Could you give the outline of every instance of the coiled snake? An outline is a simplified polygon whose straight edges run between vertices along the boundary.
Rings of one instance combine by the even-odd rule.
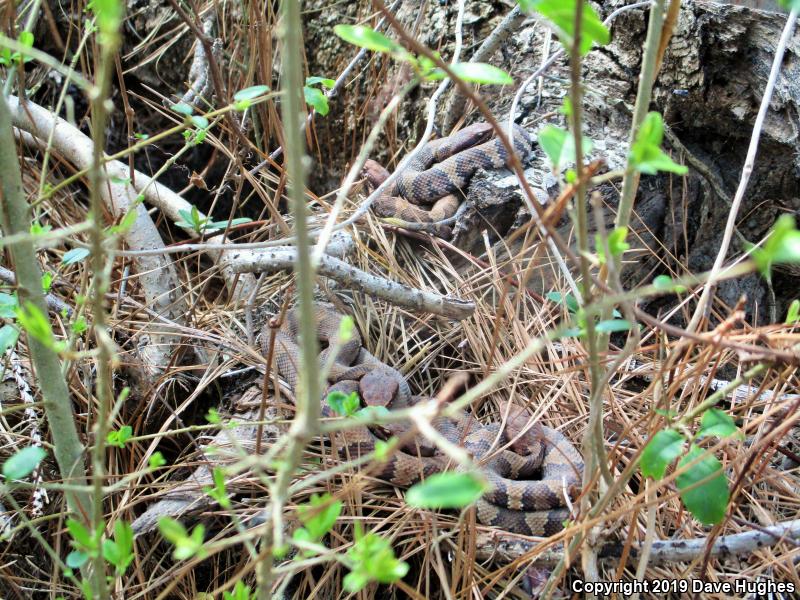
[[[505,447],[508,438],[498,424],[483,425],[465,412],[457,418],[438,417],[432,425],[450,442],[462,445],[481,466],[492,488],[477,503],[477,517],[481,523],[524,535],[551,535],[562,529],[564,521],[569,518],[565,496],[579,487],[583,468],[582,458],[572,444],[556,430],[540,425],[511,445],[518,453],[509,449],[493,452],[494,448]],[[339,347],[327,379],[331,385],[325,395],[337,389],[346,393],[357,391],[364,403],[396,409],[410,406],[421,399],[412,395],[408,384],[402,374],[379,360],[363,348],[357,332],[346,343],[338,344],[337,337],[342,316],[326,305],[317,304],[316,309],[318,339],[325,347],[319,355],[320,367],[329,362],[330,351]],[[392,484],[405,488],[433,474],[448,469],[448,460],[422,438],[416,438],[393,453],[376,475]],[[276,336],[275,357],[277,369],[294,391],[298,380],[299,350],[297,343],[299,313],[289,310]],[[378,435],[365,425],[336,433],[336,446],[343,457],[356,458],[374,450]],[[388,427],[388,434],[400,436],[408,429],[403,423]],[[334,416],[325,405],[322,414]]]
[[[454,216],[460,204],[457,194],[465,190],[477,169],[496,169],[507,165],[508,153],[498,138],[492,139],[493,129],[488,123],[478,123],[469,126],[450,136],[429,142],[407,166],[393,186],[374,202],[373,211],[380,217],[397,219],[410,223],[436,223]],[[369,184],[374,190],[389,177],[388,171],[374,160],[366,160],[363,172]],[[514,126],[514,150],[524,159],[531,152],[532,140],[523,127]],[[449,237],[450,227],[441,224],[432,230],[441,237]]]

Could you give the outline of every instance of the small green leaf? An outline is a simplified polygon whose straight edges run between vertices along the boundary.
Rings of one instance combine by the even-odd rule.
[[[752,247],[752,257],[758,269],[764,277],[769,277],[772,265],[783,263],[793,264],[800,263],[800,232],[796,228],[794,216],[785,213],[777,219],[768,237],[761,248]]]
[[[90,253],[89,249],[85,248],[74,248],[64,253],[61,261],[63,265],[70,265],[75,264],[84,260]]]
[[[316,110],[316,112],[323,116],[327,115],[329,111],[328,99],[320,89],[313,87],[303,86],[305,102]]]
[[[787,315],[785,321],[785,323],[789,325],[793,325],[797,323],[800,318],[800,299],[794,299],[791,303],[787,311]]]
[[[464,473],[447,472],[433,475],[429,477],[424,481],[413,486],[407,491],[405,497],[408,505],[420,508],[462,508],[476,501],[486,490],[488,486],[486,481],[474,474]]]
[[[551,301],[566,306],[569,312],[574,313],[578,311],[580,307],[578,301],[574,295],[568,293],[566,294],[562,294],[558,292],[548,292],[545,297]]]
[[[18,307],[16,311],[16,316],[19,323],[27,333],[29,335],[47,347],[52,348],[55,346],[55,339],[49,322],[46,315],[34,304],[28,301],[24,307]]]
[[[360,25],[343,25],[341,24],[334,27],[334,33],[347,42],[357,46],[365,48],[372,51],[384,53],[393,53],[404,52],[401,46],[396,42],[379,33],[368,27]]]
[[[167,462],[163,455],[160,451],[155,451],[150,457],[148,462],[150,469],[156,469],[167,464]]]
[[[308,505],[304,505],[298,506],[298,518],[305,527],[311,537],[311,541],[318,542],[330,531],[341,513],[343,505],[341,501],[333,499],[328,493],[322,495],[314,494],[311,497]]]
[[[126,443],[132,436],[132,426],[128,425],[124,425],[118,430],[108,432],[107,437],[107,444],[114,446],[121,448],[124,448]]]
[[[207,118],[203,116],[191,116],[190,120],[192,124],[201,129],[205,129],[209,126],[209,122]]]
[[[702,414],[700,428],[696,436],[700,438],[712,436],[716,436],[722,438],[732,436],[739,436],[741,433],[730,416],[722,410],[715,408],[710,408]]]
[[[68,554],[66,558],[66,562],[67,566],[73,569],[78,569],[82,567],[89,559],[89,555],[83,551],[77,550],[73,550]]]
[[[0,317],[2,318],[11,319],[16,318],[16,310],[18,306],[18,301],[15,295],[4,293],[0,293]]]
[[[74,545],[82,549],[90,550],[96,547],[96,541],[87,528],[80,522],[74,519],[69,518],[66,522],[67,528],[73,540]]]
[[[231,506],[231,502],[226,490],[225,475],[225,471],[220,467],[214,467],[212,474],[212,478],[214,483],[214,487],[206,486],[202,490],[216,501],[224,509],[229,509]]]
[[[656,276],[653,281],[653,285],[657,290],[664,291],[668,291],[676,293],[681,293],[687,291],[687,289],[684,285],[676,284],[671,277],[661,274],[663,275]]]
[[[252,100],[269,92],[270,90],[269,86],[265,85],[254,85],[240,90],[234,94],[233,99],[238,102],[247,100],[248,101]]]
[[[570,163],[575,163],[575,150],[574,137],[567,130],[551,125],[547,125],[538,132],[538,142],[550,160],[555,171],[561,171],[563,167]],[[582,137],[583,154],[588,154],[591,150],[593,145],[591,140],[586,137]]]
[[[5,354],[7,350],[15,346],[19,336],[19,330],[13,326],[8,324],[0,328],[0,356]]]
[[[3,463],[2,472],[6,479],[17,480],[25,478],[34,471],[39,464],[45,457],[46,453],[41,447],[29,446],[16,452]]]
[[[503,70],[485,63],[457,63],[450,66],[451,69],[456,76],[464,81],[481,84],[508,85],[513,85],[514,81],[512,77]]]
[[[629,321],[622,319],[613,319],[611,320],[605,320],[598,322],[595,326],[595,331],[603,333],[610,333],[630,330],[632,326]]]
[[[313,86],[319,84],[329,89],[333,88],[335,84],[335,80],[316,76],[306,77],[305,84],[307,86]]]
[[[670,429],[657,432],[644,448],[640,458],[640,466],[642,473],[645,477],[651,477],[658,480],[663,477],[669,464],[679,456],[683,450],[685,439],[681,434]]]
[[[181,103],[174,104],[170,107],[173,111],[186,116],[190,116],[193,114],[194,108],[187,103],[179,102]]]
[[[184,560],[197,555],[201,557],[206,555],[203,547],[204,537],[204,527],[201,523],[196,526],[190,535],[181,523],[169,517],[161,517],[158,521],[158,527],[163,536],[174,545],[173,558],[176,560]]]
[[[627,227],[618,227],[608,234],[607,241],[610,253],[614,257],[620,256],[631,247],[625,240],[627,236]],[[605,247],[599,234],[595,235],[597,253],[601,263],[604,264],[606,259],[605,254]]]
[[[336,414],[344,416],[351,416],[360,408],[360,399],[356,391],[346,394],[340,391],[334,391],[327,395],[326,402]]]
[[[405,576],[409,568],[408,564],[395,558],[393,550],[389,541],[373,533],[364,535],[357,523],[354,544],[347,553],[346,557],[351,565],[351,572],[343,579],[343,586],[349,593],[356,593],[372,581],[376,581],[380,583],[391,583]]]
[[[521,3],[521,8],[527,12],[536,10],[550,21],[558,33],[562,43],[568,50],[573,45],[575,18],[578,0],[526,0]],[[610,41],[610,33],[591,6],[583,0],[579,0],[583,3],[580,50],[581,54],[586,54],[591,48],[593,44],[604,45]]]
[[[218,411],[215,407],[210,407],[205,417],[206,421],[210,424],[219,424],[221,421],[221,417]]]
[[[32,32],[26,31],[22,31],[19,35],[18,42],[23,46],[30,48],[32,48],[34,43],[34,36]]]
[[[649,112],[640,126],[630,152],[629,159],[630,165],[639,172],[652,175],[660,171],[671,172],[682,175],[688,173],[688,168],[675,162],[660,149],[663,138],[663,119],[659,112]]]
[[[375,459],[378,461],[384,461],[388,459],[391,453],[397,445],[398,441],[396,437],[393,437],[386,441],[380,440],[376,440],[374,448]]]
[[[729,491],[722,465],[716,457],[709,455],[676,477],[676,485],[681,492],[681,497],[685,506],[698,521],[706,525],[711,525],[720,523],[724,517],[729,497]],[[699,446],[692,445],[689,452],[678,464],[678,470],[682,469],[705,453]],[[691,489],[686,489],[695,486]]]

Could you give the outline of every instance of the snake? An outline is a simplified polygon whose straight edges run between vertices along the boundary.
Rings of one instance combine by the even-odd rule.
[[[479,466],[489,484],[489,489],[476,503],[476,516],[480,523],[513,533],[532,536],[551,536],[563,529],[565,521],[571,518],[566,499],[579,490],[584,465],[582,457],[569,440],[557,430],[538,424],[524,434],[513,436],[498,423],[481,424],[471,413],[464,411],[456,416],[438,416],[431,422],[436,431],[450,442],[462,446]],[[363,347],[360,335],[354,330],[348,339],[340,339],[342,315],[328,304],[316,303],[314,307],[317,340],[324,349],[318,354],[319,372],[326,372],[327,386],[324,397],[335,391],[349,394],[355,391],[366,406],[382,406],[392,409],[408,408],[427,398],[413,395],[405,378],[399,371],[381,361]],[[359,425],[333,433],[334,445],[342,459],[356,459],[374,451],[379,441],[394,436],[406,441],[382,462],[371,461],[371,474],[397,487],[407,488],[433,475],[450,469],[449,459],[421,436],[410,436],[409,426],[403,422],[377,427]],[[288,310],[276,334],[274,356],[276,369],[292,390],[296,390],[300,372],[299,351],[300,313],[296,308]],[[332,410],[321,398],[323,417],[335,417]]]
[[[461,203],[459,196],[467,187],[477,169],[497,169],[506,166],[509,161],[509,154],[499,138],[493,138],[494,129],[489,123],[475,123],[449,136],[428,142],[403,169],[396,181],[374,201],[372,208],[377,216],[414,224],[432,224],[431,231],[440,237],[450,237],[451,227],[438,223],[454,218]],[[369,187],[373,190],[378,188],[391,174],[378,162],[368,158],[362,171]],[[531,153],[532,140],[528,132],[519,125],[514,125],[513,141],[515,152],[524,159]]]

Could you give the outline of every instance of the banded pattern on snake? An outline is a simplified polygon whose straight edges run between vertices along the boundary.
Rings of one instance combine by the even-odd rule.
[[[577,490],[581,482],[583,460],[575,448],[562,434],[548,427],[536,426],[513,444],[509,450],[493,451],[506,445],[510,433],[501,431],[499,423],[483,425],[466,412],[455,418],[438,417],[433,424],[439,433],[454,444],[461,444],[481,466],[492,488],[477,503],[477,517],[481,523],[524,535],[552,535],[562,529],[564,521],[569,518],[565,495]],[[403,375],[365,350],[357,331],[347,343],[339,344],[337,337],[342,316],[326,305],[318,304],[316,310],[318,339],[327,346],[319,355],[320,367],[328,362],[330,350],[339,347],[327,379],[331,384],[326,393],[336,390],[348,393],[356,390],[366,405],[379,405],[394,409],[408,407],[422,399],[413,395]],[[416,437],[396,451],[375,475],[394,485],[405,488],[431,475],[448,469],[448,460],[423,438]],[[277,370],[294,390],[297,384],[299,360],[297,311],[290,310],[276,336],[275,357]],[[364,425],[336,433],[336,446],[343,457],[356,458],[374,450],[377,440],[389,435],[400,436],[408,431],[406,424],[394,424],[376,432]],[[325,406],[322,414],[334,416]]]
[[[373,203],[374,214],[386,218],[392,218],[411,223],[434,223],[453,217],[460,205],[459,193],[465,190],[474,174],[479,168],[494,169],[505,167],[510,156],[498,138],[492,139],[493,129],[488,123],[477,123],[447,137],[429,142],[405,168],[395,184]],[[389,177],[388,170],[372,159],[366,161],[363,171],[369,185],[374,189]],[[531,152],[532,140],[526,130],[519,126],[514,126],[514,150],[524,159]],[[440,226],[433,230],[441,237],[449,237],[450,227]]]

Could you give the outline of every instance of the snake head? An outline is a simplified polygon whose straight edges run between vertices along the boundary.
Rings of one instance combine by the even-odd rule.
[[[365,161],[362,171],[362,176],[365,177],[371,189],[375,189],[383,183],[388,178],[390,174],[384,167],[377,162],[371,159]]]
[[[359,381],[359,392],[361,397],[367,406],[388,406],[397,395],[399,385],[396,379],[390,374],[380,369],[376,369],[365,374]]]

